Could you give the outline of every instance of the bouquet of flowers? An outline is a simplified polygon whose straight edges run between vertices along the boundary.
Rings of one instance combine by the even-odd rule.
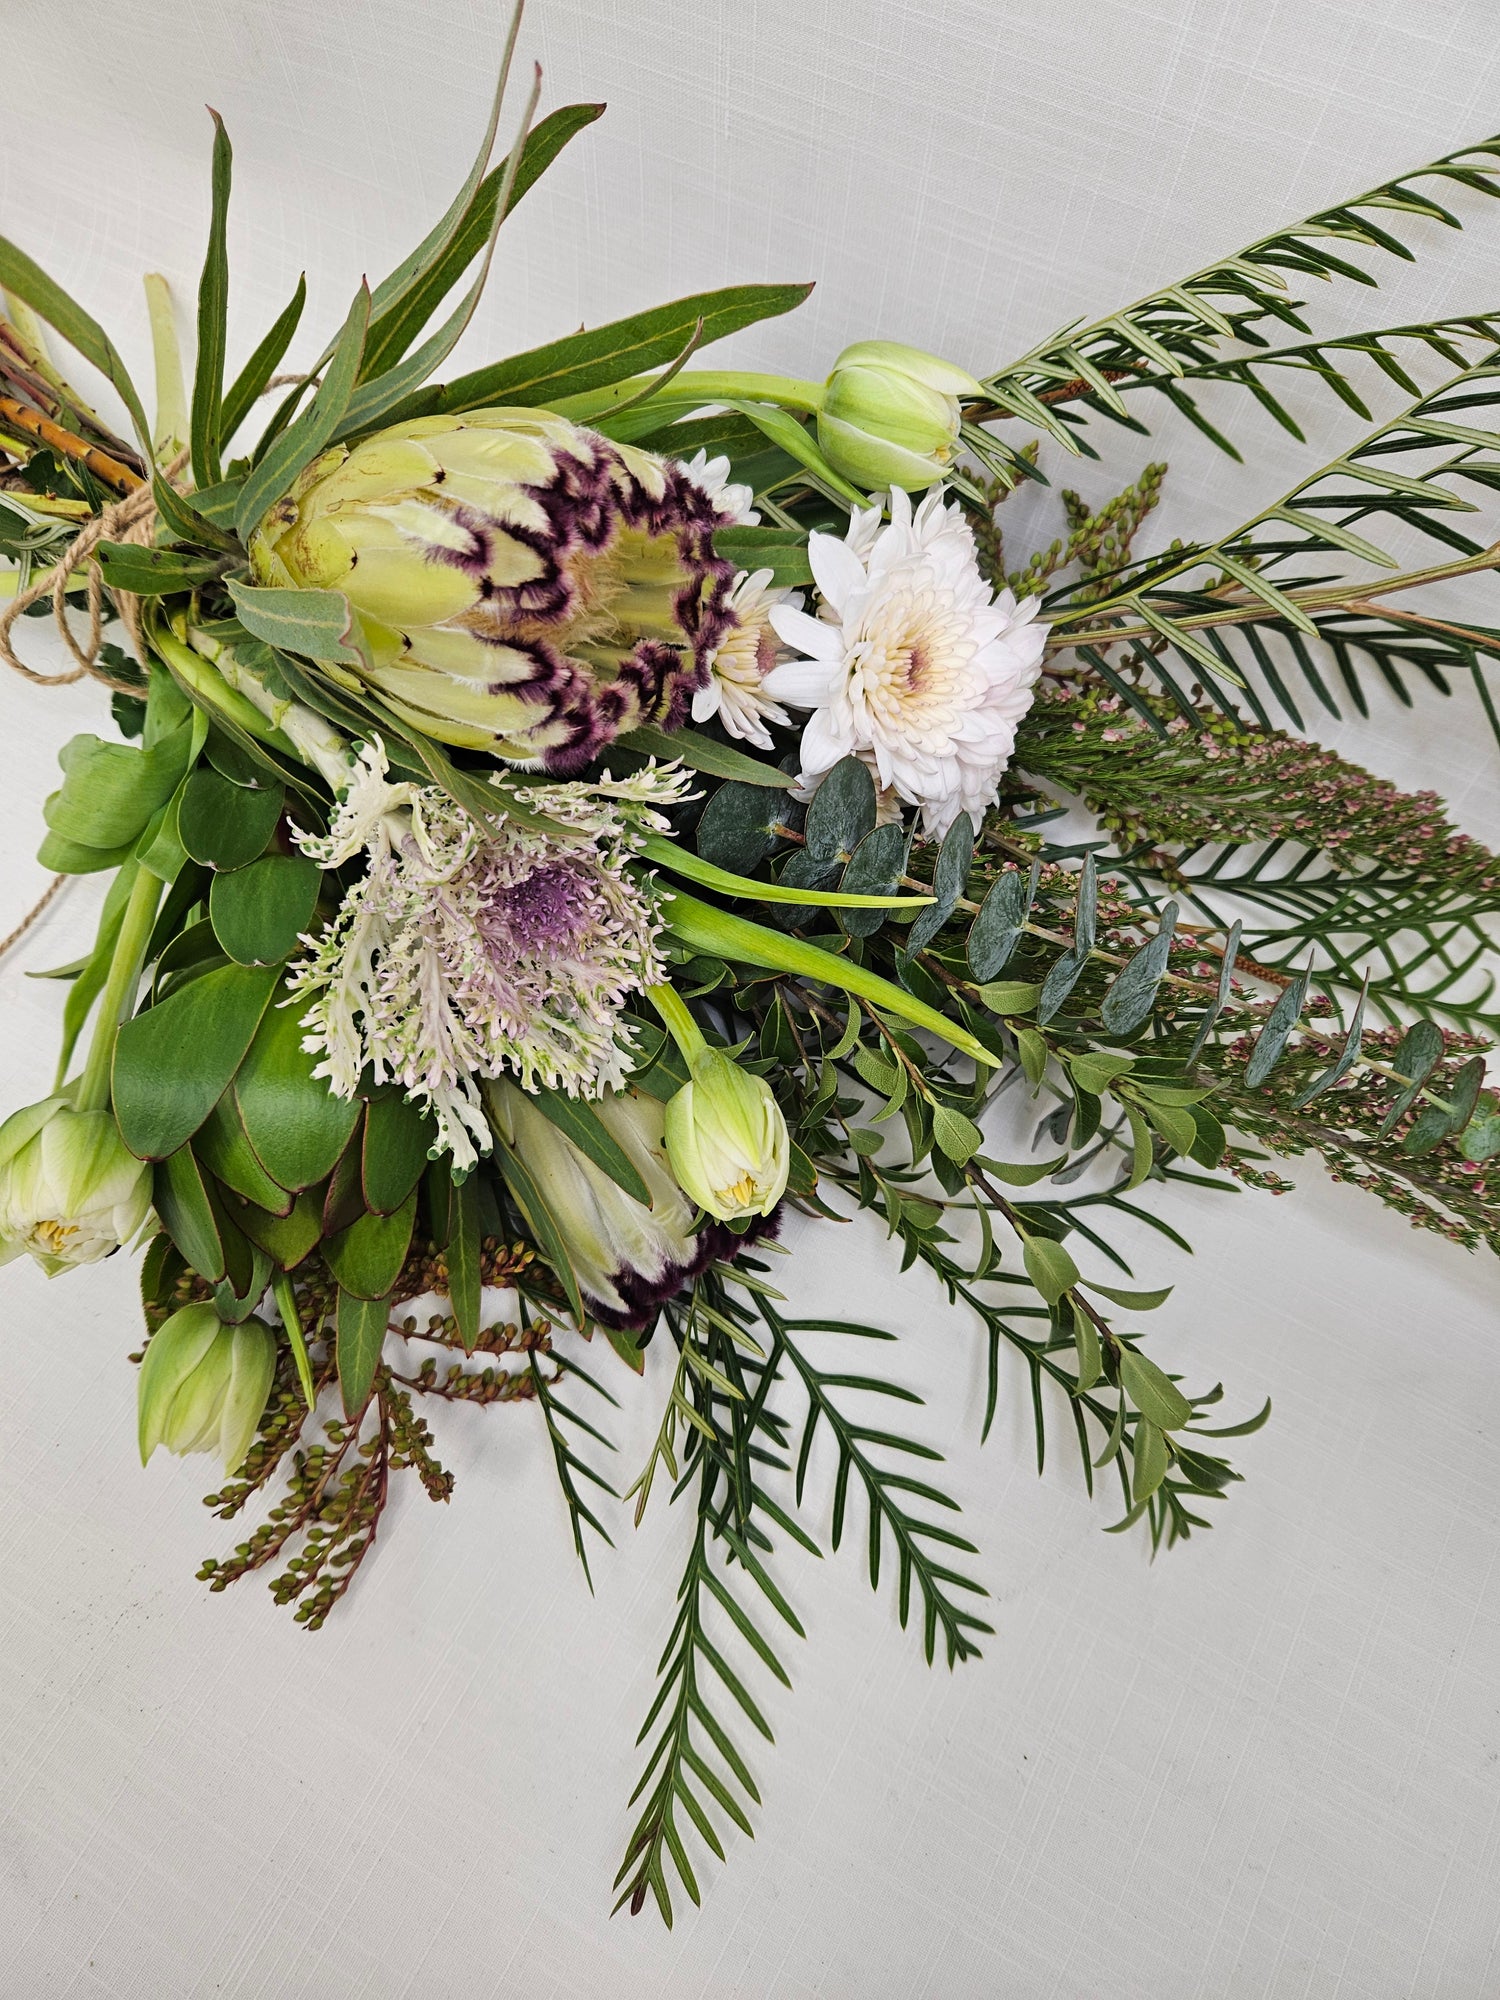
[[[0,1126],[0,1250],[61,1271],[143,1244],[139,1448],[219,1456],[218,1517],[265,1509],[246,1539],[202,1569],[214,1591],[257,1570],[309,1628],[321,1626],[372,1549],[393,1473],[449,1497],[428,1415],[444,1401],[527,1406],[545,1430],[584,1571],[611,1497],[681,1501],[688,1548],[619,1882],[620,1902],[662,1912],[758,1797],[743,1740],[770,1733],[753,1689],[801,1627],[775,1576],[778,1545],[840,1544],[854,1493],[871,1575],[951,1666],[978,1653],[984,1592],[928,1445],[901,1424],[912,1394],[848,1357],[893,1337],[878,1327],[796,1316],[778,1282],[778,1218],[878,1214],[901,1266],[925,1265],[988,1345],[987,1432],[1008,1370],[1030,1391],[1038,1453],[1058,1420],[1155,1548],[1190,1534],[1236,1478],[1219,1445],[1265,1421],[1216,1422],[1221,1389],[1183,1383],[1152,1360],[1139,1323],[1167,1294],[1134,1286],[1110,1225],[1145,1217],[1171,1239],[1172,1186],[1285,1188],[1274,1160],[1312,1153],[1416,1226],[1500,1249],[1500,1101],[1485,1084],[1487,922],[1500,905],[1500,862],[1452,827],[1432,794],[1405,795],[1303,735],[1304,715],[1365,705],[1363,681],[1487,687],[1500,632],[1429,611],[1431,587],[1500,562],[1469,520],[1500,483],[1500,318],[1482,315],[1317,339],[1295,294],[1310,279],[1368,282],[1409,218],[1459,225],[1447,203],[1500,193],[1500,140],[1470,148],[1310,218],[983,375],[885,339],[856,342],[821,382],[693,365],[700,348],[799,304],[808,286],[760,283],[699,295],[436,381],[477,307],[505,217],[600,105],[526,114],[493,168],[505,78],[472,170],[441,221],[290,374],[304,285],[236,373],[227,368],[229,140],[218,119],[190,391],[164,283],[150,278],[155,420],[105,329],[15,245],[0,239],[0,652],[31,682],[105,681],[120,737],[71,740],[40,855],[57,876],[112,871],[95,944],[67,980],[54,1091]],[[1296,433],[1284,383],[1330,390],[1366,433],[1224,537],[1136,552],[1167,468],[1148,461],[1100,508],[1062,487],[1055,541],[1007,550],[1005,499],[1172,409],[1230,453],[1249,404]],[[671,1346],[670,1388],[653,1451],[633,1483],[606,1478],[606,1419],[653,1340]],[[1003,1091],[1034,1104],[1032,1152],[986,1138],[987,1107]],[[831,1523],[804,1517],[803,1482],[820,1431],[837,1459]],[[124,417],[96,410],[60,368],[49,329],[106,379]],[[27,661],[28,619],[53,619],[74,664],[51,675]],[[1377,425],[1360,386],[1371,370],[1398,384],[1408,406]]]

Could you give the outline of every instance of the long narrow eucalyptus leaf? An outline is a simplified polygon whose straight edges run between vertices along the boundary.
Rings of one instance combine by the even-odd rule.
[[[954,1049],[987,1067],[999,1067],[1001,1059],[985,1048],[967,1030],[878,974],[805,942],[719,910],[679,891],[663,893],[662,908],[672,934],[689,949],[801,977],[847,992],[947,1041]]]
[[[739,899],[769,903],[869,909],[913,909],[932,904],[931,896],[880,896],[786,887],[741,876],[704,860],[672,840],[649,834],[644,837],[639,850],[644,858],[704,887]]]
[[[226,238],[226,222],[232,175],[232,149],[219,112],[209,109],[215,128],[212,158],[212,201],[209,237],[198,293],[197,348],[190,416],[191,463],[196,487],[215,485],[223,477],[220,457],[223,383],[226,350],[229,271]]]
[[[368,325],[370,293],[362,282],[352,303],[322,383],[307,412],[278,437],[246,479],[236,510],[236,528],[246,543],[265,512],[284,495],[303,469],[330,443],[344,417],[356,383]]]
[[[265,391],[299,324],[306,300],[306,279],[303,273],[290,300],[224,396],[220,417],[219,438],[221,447],[231,440],[257,400]]]
[[[513,186],[540,91],[541,73],[538,69],[522,120],[520,134],[508,158],[478,274],[462,300],[441,327],[408,358],[356,388],[339,429],[345,436],[376,423],[432,374],[454,348],[470,322],[487,282],[500,228],[509,212]]]

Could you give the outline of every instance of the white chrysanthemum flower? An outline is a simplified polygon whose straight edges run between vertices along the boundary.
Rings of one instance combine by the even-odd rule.
[[[654,770],[610,789],[626,798],[603,797],[588,784],[556,784],[527,790],[526,801],[577,832],[565,841],[507,819],[482,827],[437,788],[386,782],[386,755],[378,741],[362,749],[359,771],[326,836],[299,835],[300,847],[326,869],[366,852],[367,868],[322,936],[304,938],[309,954],[292,969],[289,985],[305,1007],[303,1047],[323,1058],[314,1070],[340,1097],[354,1095],[367,1068],[378,1083],[391,1078],[435,1117],[439,1146],[464,1170],[491,1141],[477,1080],[512,1073],[526,1090],[542,1085],[586,1098],[623,1085],[636,1053],[619,1011],[629,994],[664,977],[654,905],[627,873],[634,821],[655,821],[648,805],[681,795],[680,774]]]
[[[693,695],[692,718],[699,723],[717,715],[729,735],[767,750],[774,747],[765,723],[787,724],[791,719],[765,692],[766,676],[784,656],[771,623],[771,612],[779,605],[801,606],[801,593],[773,587],[774,571],[764,569],[738,575],[727,603],[737,622],[708,656],[709,682]]]
[[[757,525],[761,517],[753,506],[753,489],[747,485],[732,483],[730,479],[731,461],[726,455],[710,459],[705,451],[700,449],[689,461],[677,461],[679,470],[712,501],[725,520],[725,525]]]
[[[897,488],[890,495],[891,522],[883,528],[857,512],[846,540],[814,533],[808,553],[825,612],[817,618],[785,605],[771,609],[770,620],[781,639],[804,656],[773,668],[764,685],[771,696],[812,712],[801,741],[802,782],[815,785],[842,757],[855,754],[871,768],[879,784],[921,809],[924,832],[939,838],[963,810],[977,825],[994,799],[1039,672],[1048,628],[1034,622],[1036,600],[1019,605],[1009,590],[993,593],[980,571],[973,539],[959,507],[934,490],[913,513],[909,497]]]

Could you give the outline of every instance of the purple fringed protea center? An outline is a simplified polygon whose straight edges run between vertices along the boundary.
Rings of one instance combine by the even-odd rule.
[[[637,1335],[637,1346],[647,1346],[663,1305],[714,1262],[731,1261],[739,1252],[759,1240],[773,1240],[779,1231],[780,1206],[767,1217],[756,1217],[740,1235],[719,1222],[706,1222],[690,1240],[694,1253],[683,1262],[668,1264],[653,1278],[632,1269],[614,1273],[614,1287],[623,1300],[623,1310],[595,1303],[594,1314],[604,1325]]]
[[[728,520],[710,495],[677,465],[600,437],[547,412],[503,409],[427,418],[322,455],[251,537],[252,564],[263,581],[342,590],[356,613],[366,665],[322,670],[371,682],[400,715],[435,737],[565,777],[580,772],[618,735],[647,723],[671,731],[686,721],[694,692],[707,685],[709,656],[737,622],[729,601],[734,567],[714,553],[712,534]]]
[[[651,1194],[649,1209],[629,1195],[549,1119],[530,1097],[507,1082],[487,1088],[486,1099],[502,1142],[515,1150],[546,1194],[554,1216],[567,1242],[571,1266],[593,1317],[606,1326],[633,1333],[643,1345],[663,1305],[715,1261],[729,1261],[755,1240],[776,1235],[779,1211],[754,1221],[741,1235],[712,1220],[694,1231],[695,1205],[675,1179],[665,1150],[665,1108],[655,1099],[631,1088],[607,1091],[595,1103],[595,1113]]]

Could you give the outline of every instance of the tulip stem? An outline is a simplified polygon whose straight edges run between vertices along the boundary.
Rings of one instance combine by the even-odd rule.
[[[645,996],[655,1008],[691,1071],[695,1062],[708,1045],[685,1003],[670,983],[665,981],[645,987]]]
[[[651,400],[654,405],[682,404],[695,405],[740,399],[769,403],[800,414],[815,415],[822,407],[825,385],[802,379],[745,371],[686,370],[674,376]],[[652,376],[637,376],[602,389],[557,399],[549,406],[574,421],[583,422],[605,417],[652,386]]]
[[[272,1281],[273,1293],[293,1355],[300,1386],[310,1412],[316,1403],[316,1390],[309,1356],[301,1325],[293,1284],[288,1272],[278,1269]]]
[[[79,1111],[105,1110],[110,1101],[110,1075],[116,1035],[121,1020],[133,1004],[142,966],[154,924],[163,881],[145,867],[139,868],[122,916],[86,1064],[73,1102]]]

